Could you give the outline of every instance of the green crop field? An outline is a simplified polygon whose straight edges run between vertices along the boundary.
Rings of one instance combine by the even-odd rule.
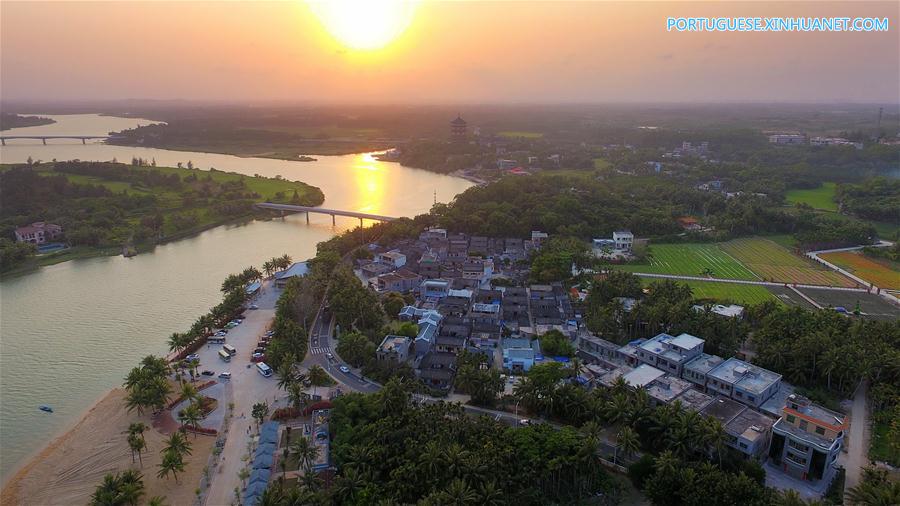
[[[856,285],[852,280],[798,255],[773,241],[758,237],[733,240],[720,245],[721,249],[750,269],[762,278],[768,281],[805,284],[852,287]]]
[[[758,276],[734,258],[726,253],[715,244],[656,244],[650,246],[647,256],[648,264],[629,264],[618,267],[633,272],[642,272],[654,274],[668,274],[717,278],[747,280],[759,280]]]
[[[731,302],[742,305],[748,305],[757,304],[771,300],[779,300],[764,286],[720,282],[690,281],[684,282],[691,287],[695,299],[712,299],[718,302]]]
[[[539,132],[523,131],[501,131],[496,134],[501,137],[512,138],[524,138],[533,139],[542,138],[544,134]]]
[[[792,190],[788,191],[786,195],[787,201],[793,204],[804,203],[809,205],[814,208],[829,211],[838,211],[837,205],[834,200],[836,193],[836,184],[832,182],[826,182],[819,187],[814,189]]]

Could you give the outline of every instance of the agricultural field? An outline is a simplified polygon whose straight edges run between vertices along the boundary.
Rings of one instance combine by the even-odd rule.
[[[786,193],[786,198],[789,203],[794,204],[802,203],[807,204],[813,208],[828,211],[838,211],[838,206],[834,199],[836,195],[836,184],[832,182],[826,182],[817,188],[813,189],[791,190]]]
[[[858,252],[840,252],[821,254],[821,258],[838,266],[879,287],[896,290],[900,290],[900,270],[896,264],[884,259],[875,259]]]
[[[542,138],[544,134],[539,132],[523,131],[501,131],[496,134],[501,137],[512,138],[518,138],[535,139]]]
[[[628,264],[617,267],[623,270],[656,274],[667,274],[729,279],[750,280],[759,280],[760,278],[734,258],[722,250],[715,244],[653,244],[649,248],[646,259],[650,264]]]
[[[829,286],[838,286],[853,287],[857,284],[850,279],[793,253],[786,248],[766,238],[754,237],[733,240],[720,245],[722,250],[757,274],[761,278],[768,281]]]
[[[825,308],[832,307],[842,307],[851,313],[858,303],[863,316],[872,319],[891,321],[897,320],[900,316],[900,310],[882,297],[873,293],[824,289],[820,288],[800,288],[799,290]]]
[[[712,299],[718,302],[732,302],[741,305],[753,305],[772,300],[778,300],[766,287],[757,285],[748,285],[732,283],[718,282],[697,281],[689,280],[684,282],[691,288],[695,299]]]

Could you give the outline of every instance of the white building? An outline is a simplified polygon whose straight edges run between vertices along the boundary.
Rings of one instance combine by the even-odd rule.
[[[768,136],[769,143],[775,144],[786,145],[801,145],[806,143],[806,136],[799,134],[776,134]]]
[[[375,256],[375,262],[388,265],[396,269],[398,269],[406,264],[406,255],[405,255],[397,250],[391,250],[391,251],[380,253]]]
[[[632,251],[634,240],[634,235],[630,231],[626,230],[622,230],[613,232],[613,239],[616,250]]]

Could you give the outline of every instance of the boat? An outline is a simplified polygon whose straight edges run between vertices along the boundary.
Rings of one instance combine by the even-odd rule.
[[[40,404],[39,409],[46,412],[51,413],[53,412],[53,410],[50,406],[46,405],[41,405]]]

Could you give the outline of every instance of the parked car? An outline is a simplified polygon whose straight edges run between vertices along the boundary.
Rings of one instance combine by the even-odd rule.
[[[268,342],[266,341],[261,341],[257,343],[257,349],[261,349],[260,348],[264,349],[268,346]]]
[[[263,353],[258,352],[253,354],[251,358],[251,362],[264,362],[266,357]]]
[[[274,335],[274,331],[273,330],[269,330],[264,334],[266,337],[270,337]]]
[[[229,380],[231,379],[231,372],[223,372],[219,374],[218,377],[222,379]]]
[[[201,372],[202,375],[207,376],[213,376],[215,373],[213,371],[207,370],[205,370]]]
[[[199,362],[199,358],[200,359],[198,354],[191,354],[185,357],[185,359],[189,362]]]
[[[267,348],[263,347],[258,347],[254,349],[254,354],[261,354],[265,352]]]
[[[326,352],[326,357],[328,360],[332,360],[334,359],[334,355],[330,352],[328,352],[327,354]]]
[[[523,419],[519,420],[518,424],[522,426],[527,426],[531,425],[531,421],[528,419]]]
[[[217,331],[214,335],[219,337],[223,337],[227,335],[227,330],[219,330],[221,331]]]
[[[255,304],[253,304],[248,307],[249,310],[258,310],[259,308],[259,306]]]
[[[343,365],[339,367],[339,370],[344,373],[350,373],[350,369],[348,366],[344,365]]]

